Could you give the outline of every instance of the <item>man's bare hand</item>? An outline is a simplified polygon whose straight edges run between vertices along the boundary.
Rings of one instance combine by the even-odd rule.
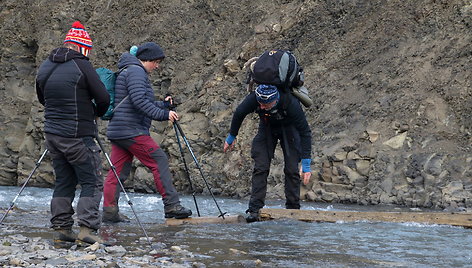
[[[173,98],[170,96],[168,96],[164,99],[165,101],[170,103],[170,105],[173,105]]]
[[[177,113],[173,111],[169,111],[169,119],[171,122],[178,121],[179,119],[179,117]]]
[[[228,144],[225,140],[224,149],[222,150],[226,153],[228,151],[233,149],[234,148],[235,140],[234,140],[232,144]]]
[[[306,185],[309,183],[311,176],[311,172],[304,172],[302,171],[302,167],[300,167],[300,172],[299,170],[300,177],[303,181],[303,184]]]

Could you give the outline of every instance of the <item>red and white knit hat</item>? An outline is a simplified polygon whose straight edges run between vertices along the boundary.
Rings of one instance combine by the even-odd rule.
[[[90,49],[91,51],[92,47],[92,41],[89,35],[82,24],[81,25],[80,21],[75,21],[72,25],[72,27],[67,34],[64,40],[64,43],[72,43],[77,45],[80,47],[81,53],[87,56]]]

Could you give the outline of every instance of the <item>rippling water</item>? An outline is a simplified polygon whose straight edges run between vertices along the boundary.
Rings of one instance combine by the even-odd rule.
[[[211,224],[176,226],[165,226],[162,200],[156,195],[128,193],[135,209],[149,236],[153,237],[155,242],[162,242],[169,246],[178,245],[194,253],[192,260],[204,263],[209,267],[254,267],[256,259],[262,261],[261,267],[472,267],[472,230],[457,227],[411,223],[377,223],[365,222],[343,223],[310,223],[291,220],[282,220],[241,224]],[[52,236],[48,228],[49,220],[49,204],[52,194],[52,189],[27,187],[16,201],[16,209],[8,215],[4,222],[6,227],[2,227],[4,232],[14,228],[27,235],[33,235],[48,238]],[[105,225],[101,228],[102,235],[130,250],[144,245],[138,240],[145,235],[134,220],[134,215],[123,195],[120,201],[121,212],[132,219],[131,224]],[[394,207],[330,205],[319,203],[302,203],[302,209],[383,211]],[[232,215],[243,214],[247,206],[247,200],[216,198],[221,210]],[[202,216],[218,216],[218,211],[211,197],[197,196],[197,202]],[[5,210],[19,191],[19,187],[10,187],[0,186],[0,209]],[[195,207],[192,196],[182,196],[182,203],[193,210],[196,217]],[[282,208],[283,200],[268,201],[267,207]]]

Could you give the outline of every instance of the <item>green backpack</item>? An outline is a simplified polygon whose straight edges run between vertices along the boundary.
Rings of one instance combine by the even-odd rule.
[[[110,103],[108,109],[105,114],[100,118],[103,120],[109,120],[113,117],[114,111],[128,96],[123,99],[116,107],[115,104],[115,87],[116,79],[120,72],[124,70],[126,68],[123,68],[116,72],[113,72],[112,70],[102,67],[101,68],[97,68],[96,71],[100,79],[101,80],[110,96]]]

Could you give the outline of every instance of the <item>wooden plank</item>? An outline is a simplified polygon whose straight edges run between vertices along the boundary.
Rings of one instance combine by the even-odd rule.
[[[260,220],[267,220],[287,218],[310,222],[346,222],[361,221],[384,222],[412,222],[430,224],[434,224],[460,226],[468,228],[472,228],[472,213],[457,213],[435,212],[370,212],[348,211],[330,211],[308,210],[284,209],[276,209],[264,208],[260,210]]]
[[[229,215],[224,218],[220,217],[191,217],[183,219],[177,219],[169,218],[171,219],[166,219],[165,224],[169,226],[173,226],[187,224],[209,224],[207,223],[216,224],[224,224],[233,223],[231,224],[240,223],[246,223],[246,222],[245,218],[241,215]]]

